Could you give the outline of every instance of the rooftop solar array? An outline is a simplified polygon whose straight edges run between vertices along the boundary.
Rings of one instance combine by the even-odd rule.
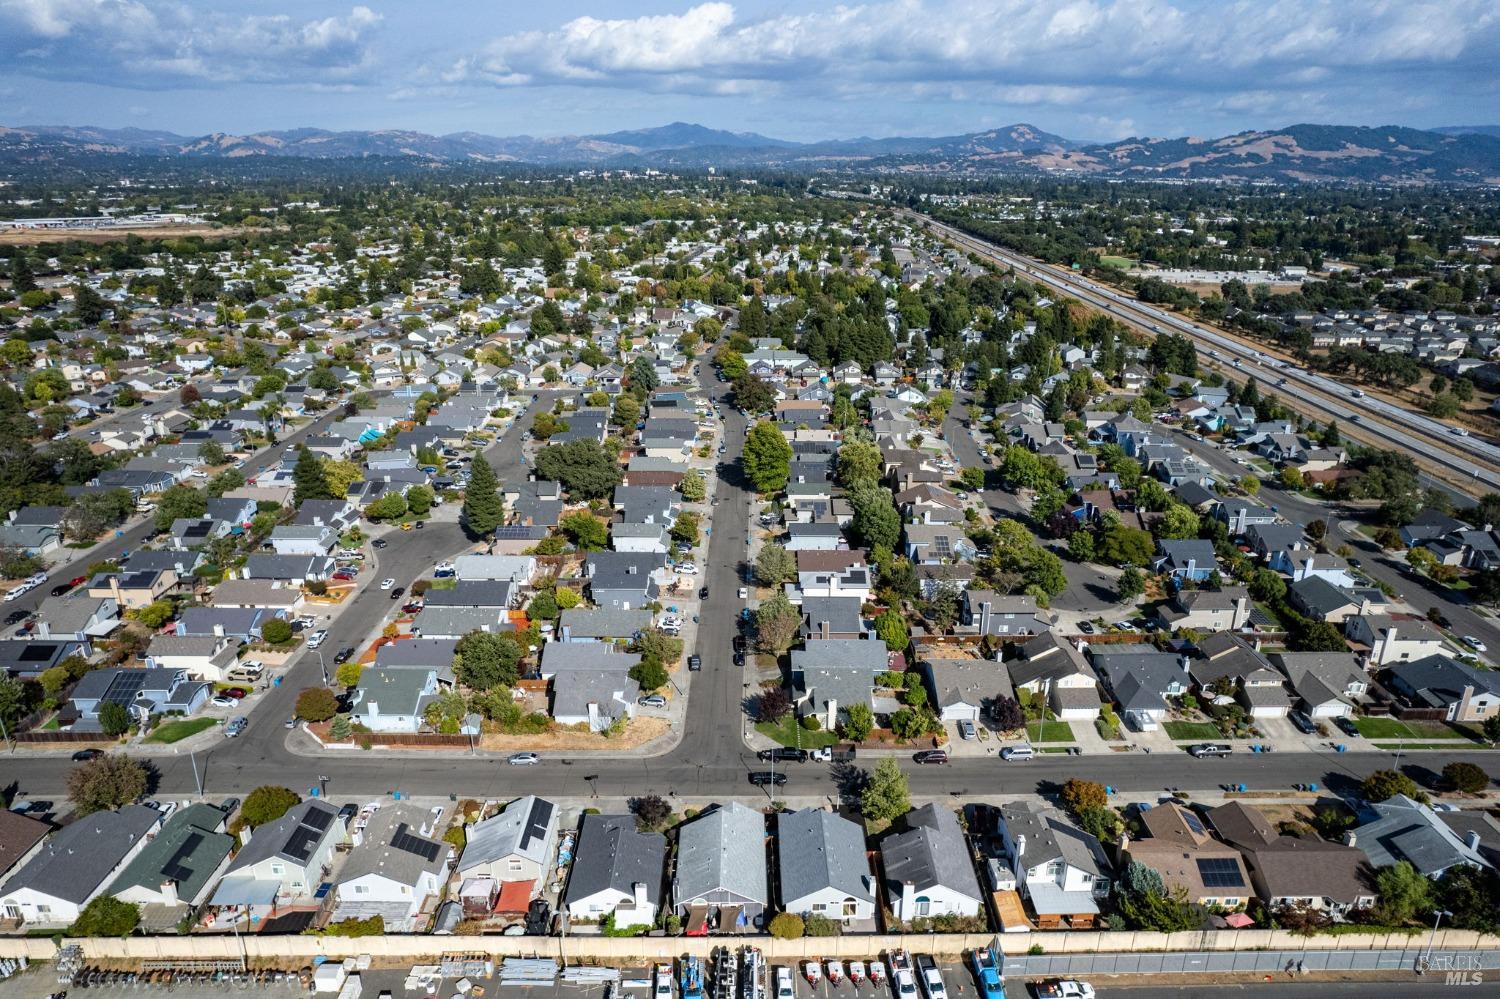
[[[418,856],[429,862],[436,860],[441,848],[439,843],[411,834],[406,823],[400,823],[390,843],[393,848]]]
[[[1238,862],[1230,858],[1205,858],[1196,860],[1201,880],[1206,888],[1236,888],[1244,886],[1244,881],[1239,871]]]
[[[1185,823],[1192,832],[1199,835],[1206,835],[1206,831],[1201,821],[1196,814],[1185,810],[1181,812]]]

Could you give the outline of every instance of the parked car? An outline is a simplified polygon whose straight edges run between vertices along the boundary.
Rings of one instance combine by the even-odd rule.
[[[758,751],[757,758],[763,761],[793,762],[806,763],[810,755],[807,750],[793,747],[777,747]]]
[[[689,671],[701,671],[702,667],[702,661],[701,656],[695,654],[688,657],[688,665]]]
[[[738,598],[741,600],[747,600],[749,597],[748,588],[743,586],[738,589]]]
[[[830,747],[822,747],[811,751],[809,759],[815,762],[850,762],[856,758],[857,749],[853,744]]]
[[[787,775],[782,772],[760,771],[751,771],[748,775],[749,783],[757,787],[774,786],[784,786],[787,782]]]
[[[1303,712],[1299,711],[1294,711],[1287,715],[1292,724],[1300,731],[1305,734],[1315,734],[1317,730],[1315,723]]]
[[[223,695],[237,700],[242,699],[248,695],[248,690],[238,687],[230,687],[219,692]]]
[[[405,588],[401,586],[397,586],[391,590],[390,599],[397,600],[403,596],[405,592]]]
[[[1476,651],[1481,652],[1487,651],[1486,644],[1476,637],[1466,635],[1462,637],[1463,643],[1469,646]]]
[[[638,700],[638,705],[645,707],[660,708],[665,708],[667,704],[666,698],[662,695],[658,694],[642,695]]]
[[[72,754],[71,759],[75,762],[84,762],[95,759],[104,755],[104,751],[96,748],[89,748],[80,750]]]
[[[936,961],[931,955],[923,954],[916,956],[915,961],[918,972],[919,983],[926,999],[947,999],[948,995],[941,973]]]
[[[1358,736],[1360,733],[1356,723],[1350,718],[1341,716],[1334,719],[1334,724],[1344,733],[1349,736]]]
[[[511,755],[508,759],[508,764],[514,766],[522,766],[535,765],[540,763],[540,755],[534,752],[519,752]]]
[[[348,661],[352,658],[356,651],[355,647],[343,647],[335,656],[333,661],[337,664],[342,664]]]
[[[1189,754],[1197,758],[1221,757],[1231,755],[1233,751],[1232,747],[1226,744],[1202,743],[1189,746],[1187,750]]]
[[[1032,760],[1035,756],[1035,749],[1027,743],[1022,745],[1003,748],[1000,753],[1002,760],[1009,762],[1014,761],[1019,762]]]
[[[393,578],[388,577],[383,579],[379,585],[381,590],[389,590],[395,586],[396,580]]]
[[[307,645],[309,649],[318,649],[326,640],[328,634],[325,629],[321,629],[312,633],[307,640]]]
[[[223,695],[219,695],[212,698],[210,702],[214,707],[229,709],[236,707],[238,703],[236,699]]]
[[[1034,983],[1033,988],[1037,999],[1093,999],[1095,991],[1092,985],[1084,981],[1065,979],[1047,979]]]
[[[245,729],[248,725],[248,719],[244,716],[236,716],[230,720],[225,729],[225,737],[230,738],[238,737]]]
[[[1078,626],[1079,631],[1083,634],[1090,635],[1094,634],[1095,628],[1091,622],[1087,621],[1081,621]]]
[[[917,764],[926,765],[940,765],[949,763],[949,754],[944,750],[935,749],[917,752],[913,758]]]
[[[707,600],[709,595],[709,587],[705,585],[706,586],[701,587],[698,595],[700,600]]]
[[[973,721],[968,719],[962,719],[957,724],[957,729],[961,739],[966,740],[972,740],[977,738],[977,734],[976,727]]]

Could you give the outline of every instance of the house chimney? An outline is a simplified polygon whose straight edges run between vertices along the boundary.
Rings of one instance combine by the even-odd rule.
[[[643,882],[635,882],[633,885],[633,898],[634,906],[637,911],[643,910],[648,906],[647,885]]]
[[[225,634],[223,625],[219,623],[214,624],[212,629],[214,637],[224,637]]]
[[[1471,830],[1465,836],[1466,846],[1472,851],[1477,853],[1480,848],[1480,836],[1477,831]]]
[[[1014,840],[1014,849],[1015,855],[1013,859],[1018,871],[1024,866],[1022,861],[1025,851],[1027,840],[1025,835],[1021,834],[1016,836]]]
[[[1344,845],[1350,847],[1355,847],[1357,844],[1357,835],[1355,830],[1349,830],[1344,833],[1342,840]]]
[[[160,889],[160,893],[164,899],[166,904],[171,905],[179,901],[177,882],[171,879],[165,879],[161,882]]]
[[[909,880],[902,883],[900,920],[905,921],[914,918],[914,884]]]

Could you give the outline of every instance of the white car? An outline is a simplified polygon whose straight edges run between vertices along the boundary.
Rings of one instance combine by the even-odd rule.
[[[534,752],[523,752],[512,754],[508,759],[509,765],[517,766],[534,765],[540,763],[540,755]]]
[[[795,999],[795,992],[792,973],[790,968],[783,966],[777,966],[775,970],[775,999]]]
[[[747,600],[749,596],[747,587],[740,587],[738,590],[738,598],[742,600]]]
[[[307,640],[307,645],[309,649],[317,649],[326,641],[327,635],[327,630],[319,630],[312,633]]]
[[[1486,652],[1487,648],[1484,642],[1473,636],[1462,636],[1463,643],[1480,652]]]
[[[683,563],[675,566],[675,571],[680,574],[687,575],[695,575],[699,572],[697,566],[693,563]]]
[[[212,698],[210,703],[215,707],[230,709],[238,706],[238,699],[224,695],[220,695]]]
[[[380,590],[388,590],[394,587],[396,582],[394,578],[389,578],[389,577],[382,580],[380,584]]]

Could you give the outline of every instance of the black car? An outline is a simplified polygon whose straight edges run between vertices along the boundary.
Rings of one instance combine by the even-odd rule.
[[[387,547],[388,543],[384,538],[378,538],[372,541],[373,548],[382,549]]]
[[[355,648],[351,647],[343,647],[334,658],[335,664],[342,664],[348,661],[355,653]]]
[[[747,640],[745,636],[741,634],[736,634],[733,639],[733,650],[738,653],[743,653],[746,648]]]
[[[916,753],[913,758],[917,764],[938,765],[949,763],[949,754],[944,750],[932,749],[934,750],[927,750]]]
[[[806,763],[810,755],[807,750],[791,747],[778,747],[776,748],[760,750],[757,754],[758,759],[765,761],[791,762]]]
[[[425,527],[425,521],[419,520],[414,523],[415,529],[420,530]]]
[[[1334,719],[1334,723],[1341,731],[1350,736],[1357,736],[1360,734],[1357,726],[1353,720],[1347,717],[1338,717]]]
[[[338,812],[338,818],[347,826],[350,821],[358,814],[359,808],[354,804],[351,803],[341,806]]]
[[[13,625],[25,620],[29,616],[30,612],[25,610],[17,610],[10,613],[5,619],[5,626]]]
[[[701,656],[695,654],[689,657],[688,662],[688,667],[690,671],[701,671],[702,667],[702,661]]]
[[[104,755],[104,751],[96,748],[89,748],[80,750],[74,753],[71,758],[75,762],[83,762],[95,759]]]
[[[733,657],[733,661],[736,666],[745,666],[745,654],[741,652],[736,652]]]
[[[1298,711],[1294,711],[1287,716],[1291,722],[1298,730],[1304,734],[1315,734],[1317,730],[1316,726],[1310,718],[1302,712]]]
[[[1081,621],[1078,626],[1079,631],[1083,634],[1089,635],[1094,634],[1095,629],[1092,623],[1088,621]]]
[[[699,600],[706,600],[709,595],[709,590],[708,586],[702,586],[699,591]]]
[[[71,583],[62,583],[51,588],[50,593],[52,597],[59,597],[68,593],[73,587]]]
[[[405,588],[402,586],[395,586],[390,592],[390,599],[395,600],[399,599],[405,594]]]
[[[748,774],[748,781],[755,786],[762,787],[770,785],[781,786],[787,784],[787,775],[781,772],[761,771],[753,771]]]

